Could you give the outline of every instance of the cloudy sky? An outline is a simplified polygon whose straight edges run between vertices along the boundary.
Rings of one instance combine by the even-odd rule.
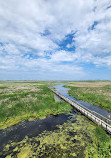
[[[111,79],[111,0],[0,0],[0,80],[76,80]]]

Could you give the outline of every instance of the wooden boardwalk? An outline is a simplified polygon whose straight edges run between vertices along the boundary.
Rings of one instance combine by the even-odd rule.
[[[54,89],[50,87],[48,87],[50,90],[62,99],[67,102],[72,106],[75,108],[91,120],[100,126],[102,126],[107,132],[111,134],[111,120],[108,119],[99,114],[94,111],[92,111],[82,105],[77,102],[66,97]]]

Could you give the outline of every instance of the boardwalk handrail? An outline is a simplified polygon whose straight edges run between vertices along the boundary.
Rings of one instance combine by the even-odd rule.
[[[60,98],[69,103],[78,110],[90,119],[96,123],[100,125],[107,130],[107,132],[111,133],[111,120],[110,120],[96,112],[88,109],[88,108],[85,107],[81,104],[74,100],[70,99],[67,97],[63,95],[53,88],[48,86],[47,86],[51,91],[60,97]]]

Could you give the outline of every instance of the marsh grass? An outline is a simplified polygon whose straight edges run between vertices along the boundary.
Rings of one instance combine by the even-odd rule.
[[[111,85],[106,85],[102,87],[74,87],[68,86],[69,89],[70,87],[69,93],[71,96],[76,98],[76,99],[85,101],[94,105],[96,105],[108,110],[111,111]]]
[[[107,134],[102,128],[98,127],[96,127],[95,131],[94,129],[93,140],[93,145],[89,147],[88,148],[88,158],[97,158],[95,157],[104,158],[110,158],[111,156],[111,139],[110,135]]]
[[[4,86],[0,86],[0,89],[6,89],[8,87]]]
[[[73,82],[73,86],[68,85],[67,87],[70,88],[69,93],[72,96],[79,100],[82,100],[90,103],[101,107],[110,111],[111,111],[111,85],[109,83],[111,82],[108,82],[109,85],[105,85],[108,83],[104,82],[96,81],[91,83],[94,83],[93,86],[90,84],[90,86],[88,86],[88,82],[84,82],[80,84],[79,85],[77,81],[75,84],[75,87]],[[92,134],[92,140],[93,140],[92,144],[90,144],[86,151],[87,158],[110,158],[111,156],[111,139],[110,135],[107,134],[105,130],[98,126],[97,125]],[[104,83],[103,85],[102,87],[102,83]],[[94,88],[95,83],[96,85]],[[98,84],[99,82],[100,86]]]
[[[23,84],[17,82],[13,83],[12,81],[11,85],[9,82],[9,84],[7,83],[8,88],[4,90],[4,89],[1,90],[0,99],[0,128],[6,127],[16,123],[16,119],[18,124],[19,120],[20,121],[33,118],[37,118],[44,117],[48,115],[53,114],[66,113],[71,111],[71,108],[69,104],[65,102],[55,102],[53,93],[45,86],[47,85],[42,83],[42,84],[34,82],[29,82],[21,83]],[[19,88],[17,87],[21,87],[21,89]],[[8,93],[10,92],[11,94]]]

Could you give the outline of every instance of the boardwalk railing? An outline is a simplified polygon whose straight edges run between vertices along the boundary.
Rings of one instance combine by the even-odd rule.
[[[92,111],[82,105],[76,101],[73,100],[68,98],[60,93],[56,90],[50,87],[48,87],[50,90],[62,99],[70,104],[83,114],[93,121],[94,122],[100,126],[102,126],[107,132],[111,134],[111,120],[108,119],[94,111]]]

